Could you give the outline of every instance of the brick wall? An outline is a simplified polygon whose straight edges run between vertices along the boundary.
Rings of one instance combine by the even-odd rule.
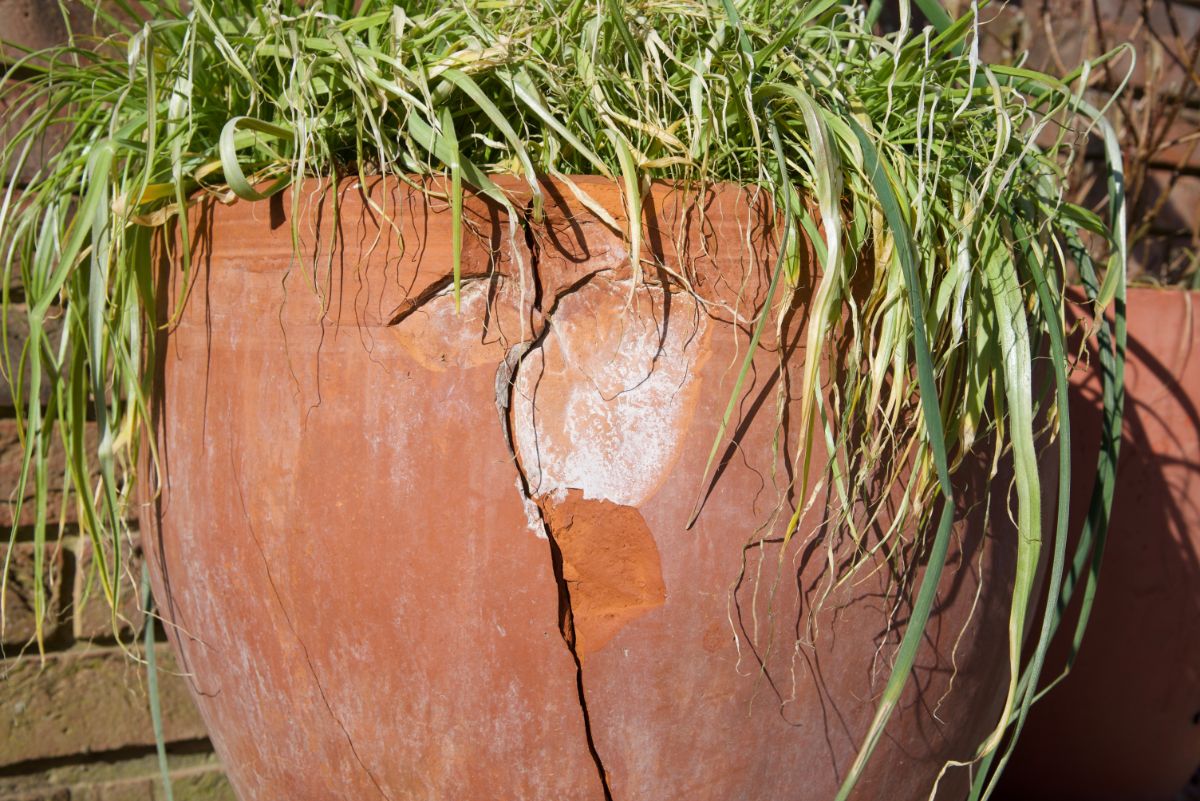
[[[6,619],[0,638],[0,801],[157,801],[164,798],[149,709],[146,672],[140,646],[144,622],[137,598],[141,565],[134,543],[129,546],[122,571],[126,578],[119,643],[114,633],[106,601],[91,581],[92,543],[80,536],[72,515],[52,520],[51,538],[63,522],[65,535],[44,548],[48,613],[44,635],[46,650],[44,661],[29,644],[34,635],[32,570],[34,554],[31,506],[23,507],[5,595]],[[178,801],[234,801],[188,691],[167,646],[156,646],[160,697],[174,798]],[[64,28],[55,0],[0,0],[0,36],[36,48],[62,40]],[[0,529],[8,533],[13,523],[13,498],[22,458],[8,385],[0,381]],[[23,341],[23,309],[16,307],[10,321],[10,347]],[[62,452],[53,455],[51,475],[61,475]],[[10,554],[6,537],[2,537],[0,561]],[[51,495],[49,509],[58,510],[61,496]],[[166,643],[160,628],[158,643]]]
[[[16,544],[6,597],[8,619],[2,642],[4,658],[0,660],[0,801],[144,801],[162,797],[147,691],[147,677],[139,635],[144,622],[132,590],[123,610],[122,645],[114,637],[105,600],[88,587],[91,546],[70,527],[61,541],[45,546],[49,618],[45,632],[46,654],[43,660],[27,644],[33,633],[31,570],[34,545],[24,537]],[[208,742],[204,728],[168,647],[156,645],[160,700],[176,799],[233,799]],[[125,562],[129,576],[137,575],[140,563],[136,552]],[[8,526],[12,512],[6,503],[0,510],[0,526]],[[0,482],[11,487],[12,474],[0,467]]]
[[[1028,64],[1060,75],[1126,41],[1137,50],[1137,63],[1127,87],[1107,113],[1121,139],[1125,165],[1133,275],[1166,283],[1187,283],[1200,288],[1197,257],[1200,252],[1200,0],[1012,0],[1004,5],[994,4],[982,13],[989,20],[984,51],[990,59],[1013,59],[1027,52]],[[1072,176],[1074,199],[1102,209],[1098,180],[1101,153],[1096,146],[1081,158]],[[1100,106],[1126,75],[1127,57],[1095,71],[1090,81],[1092,102]],[[954,0],[961,7],[967,0]]]

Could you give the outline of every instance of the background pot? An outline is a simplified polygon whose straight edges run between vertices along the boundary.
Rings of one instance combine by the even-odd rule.
[[[365,190],[342,183],[336,220],[329,197],[313,191],[296,221],[282,202],[202,208],[194,217],[195,275],[178,325],[160,339],[155,424],[160,446],[161,492],[145,504],[144,524],[159,606],[229,776],[243,800],[404,798],[455,799],[818,799],[832,796],[866,730],[908,611],[883,565],[831,594],[815,617],[815,643],[804,628],[827,579],[820,495],[787,554],[780,554],[779,531],[800,498],[788,491],[795,391],[776,377],[780,359],[798,370],[805,298],[758,354],[713,481],[702,486],[705,463],[749,338],[744,324],[763,304],[769,260],[761,247],[768,218],[746,192],[722,186],[699,198],[657,184],[647,202],[646,246],[666,268],[634,289],[624,242],[557,185],[549,185],[546,220],[514,230],[496,205],[468,198],[461,315],[450,292],[451,216],[444,204],[409,188],[379,182]],[[859,798],[922,798],[945,759],[967,757],[993,723],[1006,677],[1005,635],[1015,536],[1001,513],[984,532],[984,482],[968,474],[962,496],[968,509],[910,689],[860,786]],[[614,184],[579,179],[619,219],[623,205]],[[175,298],[180,271],[166,266],[160,297]],[[308,242],[301,261],[292,254],[292,222]],[[695,528],[684,529],[702,489],[703,507]],[[380,208],[399,218],[400,232],[381,224]]]
[[[1109,538],[1093,614],[1074,669],[1067,679],[1034,708],[1005,780],[1004,797],[1012,799],[1094,799],[1098,801],[1170,801],[1179,797],[1200,765],[1200,326],[1200,293],[1135,287],[1129,291],[1127,391],[1123,438]],[[1073,377],[1071,415],[1078,431],[1071,442],[1077,470],[1096,463],[1100,442],[1100,381],[1098,369],[1078,371]],[[1082,524],[1091,489],[1090,482],[1077,482],[1071,499],[1076,532]],[[1058,676],[1067,658],[1064,642],[1047,662],[1046,676]]]

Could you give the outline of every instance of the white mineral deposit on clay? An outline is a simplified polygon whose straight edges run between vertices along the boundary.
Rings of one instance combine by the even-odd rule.
[[[519,495],[521,499],[528,529],[539,538],[547,540],[547,536],[540,512],[535,502],[525,494],[525,489],[519,476],[518,476],[515,482]]]
[[[399,324],[390,329],[401,346],[423,367],[440,372],[452,367],[471,367],[495,361],[498,344],[484,342],[484,321],[488,312],[489,288],[486,280],[465,281],[461,286],[459,307],[456,311],[452,288],[448,287],[418,307]]]
[[[596,281],[562,298],[551,322],[549,333],[540,350],[530,354],[519,369],[514,396],[514,442],[532,494],[539,497],[560,494],[568,488],[580,489],[585,497],[636,507],[649,498],[665,478],[678,457],[697,387],[694,366],[703,338],[704,318],[688,295],[671,295],[669,324],[663,332],[663,290],[640,288],[631,308],[628,282]]]

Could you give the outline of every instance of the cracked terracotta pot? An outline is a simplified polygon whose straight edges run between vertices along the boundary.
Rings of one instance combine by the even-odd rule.
[[[799,370],[805,299],[797,296],[779,331],[764,338],[711,479],[703,483],[706,461],[768,283],[767,213],[747,191],[719,186],[701,198],[657,184],[646,204],[646,274],[635,285],[624,241],[557,185],[547,185],[546,219],[516,227],[491,203],[468,197],[460,314],[451,291],[451,215],[445,204],[397,184],[342,184],[336,224],[328,195],[310,193],[296,222],[306,244],[299,259],[293,253],[288,203],[206,206],[194,215],[195,274],[177,325],[160,337],[155,415],[162,489],[143,514],[157,600],[212,737],[242,801],[397,799],[563,801],[818,799],[831,798],[868,726],[907,614],[886,569],[869,570],[825,598],[824,495],[817,495],[791,548],[780,553],[780,528],[802,499],[789,489],[796,389],[778,375]],[[964,517],[912,682],[856,794],[861,799],[923,799],[944,760],[968,756],[999,714],[1015,536],[1000,513],[985,531],[982,480],[964,478]],[[614,184],[579,179],[619,219],[624,205]],[[176,296],[178,267],[162,271],[161,297]],[[381,208],[398,220],[399,232],[381,224]]]
[[[1003,798],[1013,801],[1074,801],[1174,801],[1185,797],[1184,791],[1200,766],[1200,324],[1200,292],[1132,287],[1127,301],[1128,349],[1124,431],[1104,565],[1090,623],[1071,675],[1032,709],[1028,724],[1001,789]],[[1073,374],[1071,405],[1075,435],[1071,446],[1076,466],[1095,465],[1099,453],[1102,411],[1100,373],[1094,368]],[[1081,528],[1091,492],[1090,482],[1077,482],[1071,495],[1075,532]],[[1067,658],[1066,642],[1059,642],[1047,661],[1046,676],[1059,676]],[[1093,343],[1090,364],[1098,364]],[[1066,621],[1073,631],[1075,616]]]

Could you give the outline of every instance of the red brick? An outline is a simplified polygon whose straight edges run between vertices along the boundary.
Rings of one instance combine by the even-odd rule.
[[[1180,169],[1192,172],[1200,172],[1200,111],[1193,109],[1183,109],[1180,114],[1179,118],[1170,125],[1165,135],[1161,139],[1158,146],[1150,156],[1151,163],[1162,168]]]
[[[43,49],[66,41],[66,27],[60,10],[57,3],[44,0],[0,0],[0,26],[5,40],[32,49]]]
[[[34,657],[0,663],[0,767],[33,760],[153,745],[155,741],[149,713],[145,667],[116,648],[66,652],[48,656],[43,665]],[[159,688],[167,742],[206,737],[205,729],[168,647],[158,646]]]
[[[178,775],[173,781],[173,801],[238,801],[223,772],[219,768]],[[154,801],[165,801],[165,794],[160,783],[154,783]]]
[[[22,792],[1,796],[0,801],[72,801],[70,788],[62,787],[58,788],[45,788],[29,789]]]
[[[1017,3],[1006,3],[1002,5],[993,5],[984,10],[981,15],[980,38],[980,51],[982,59],[989,63],[1012,63],[1020,53],[1020,47],[1029,40],[1028,17]]]
[[[21,542],[13,546],[4,596],[5,604],[3,635],[0,639],[0,645],[8,656],[13,656],[35,639],[34,557],[36,550],[33,543]],[[64,620],[62,596],[64,553],[60,545],[48,544],[43,547],[44,561],[42,585],[47,603],[43,629],[43,639],[53,640]],[[6,559],[10,550],[6,543],[0,546],[0,560]]]
[[[1190,83],[1187,71],[1180,63],[1196,66],[1196,45],[1200,30],[1200,8],[1170,0],[1156,0],[1145,8],[1140,0],[1099,0],[1094,7],[1091,0],[1059,0],[1044,5],[1037,0],[1026,0],[1017,12],[1024,15],[1023,33],[1028,38],[1014,50],[1029,53],[1028,66],[1054,73],[1072,70],[1088,58],[1094,58],[1125,42],[1131,42],[1139,52],[1130,83],[1135,87],[1150,86],[1157,91],[1181,91]],[[1125,58],[1113,63],[1112,72],[1097,80],[1113,88],[1123,76],[1130,61]],[[1160,48],[1162,70],[1153,69],[1152,48]]]
[[[17,302],[12,304],[9,309],[6,330],[6,340],[5,345],[14,367],[20,360],[22,349],[29,336],[29,328],[26,304]],[[52,343],[56,343],[61,332],[62,320],[61,315],[55,315],[48,318],[45,323],[45,329]],[[14,405],[10,383],[11,375],[0,380],[0,407],[10,407]],[[44,403],[49,398],[49,381],[43,383],[40,395]],[[27,374],[22,376],[23,396],[27,396],[29,389],[29,378]],[[3,113],[2,104],[0,104],[0,117]]]
[[[91,786],[83,786],[72,788],[70,795],[71,801],[151,801],[153,797],[155,780],[151,778],[144,778],[135,780]]]
[[[1153,215],[1149,220],[1151,232],[1174,236],[1196,235],[1200,226],[1200,176],[1188,175],[1171,175],[1165,171],[1149,170],[1138,198],[1134,198],[1136,210]]]
[[[22,470],[23,450],[18,435],[16,421],[10,418],[0,418],[0,497],[0,530],[12,526],[16,508],[15,493]],[[48,474],[49,484],[48,514],[53,522],[57,522],[62,508],[63,480],[65,456],[60,439],[56,436],[50,449]],[[34,505],[34,488],[31,480],[25,487],[19,521],[19,525],[32,525],[37,517]],[[97,443],[95,424],[87,423],[86,446],[89,454],[94,453]],[[75,522],[77,518],[75,503],[70,503],[62,516],[64,522]],[[93,465],[91,474],[93,478],[99,474]]]
[[[18,82],[9,82],[0,96],[0,146],[7,147],[21,127],[27,125],[37,105],[26,102],[25,85]],[[60,147],[68,132],[67,126],[60,123],[49,125],[30,148],[18,172],[3,175],[5,186],[13,177],[17,178],[19,185],[24,186],[32,181],[50,156]],[[24,139],[17,147],[23,149],[25,145]]]
[[[0,0],[0,33],[5,41],[20,46],[0,48],[0,59],[9,61],[30,57],[20,47],[35,51],[67,43],[67,26],[58,3],[53,0]],[[11,125],[23,125],[28,114],[14,112],[19,105],[20,84],[9,83],[0,105],[0,146],[9,140],[4,129]],[[29,181],[48,155],[56,148],[56,142],[66,129],[58,126],[33,150],[18,177],[22,183]],[[90,35],[94,28],[94,14],[69,0],[67,4],[71,17],[71,25],[77,34]],[[7,179],[13,176],[2,176]]]
[[[90,539],[79,543],[73,591],[73,634],[78,639],[109,639],[114,636],[113,621],[109,604],[103,593],[98,577],[94,575],[96,564],[93,558],[93,547]],[[120,611],[117,634],[126,641],[135,636],[141,631],[144,616],[141,609],[140,597],[142,562],[141,554],[133,544],[124,541],[121,550],[121,562]],[[105,549],[111,561],[111,546]]]
[[[160,801],[165,798],[157,757],[151,753],[122,760],[109,759],[74,762],[52,766],[34,773],[0,776],[0,801],[124,801]],[[209,750],[201,753],[173,754],[168,758],[174,801],[237,801],[222,772],[220,763]]]
[[[1180,283],[1189,280],[1196,270],[1198,251],[1196,241],[1190,238],[1162,236],[1148,236],[1131,246],[1130,258],[1131,264],[1130,271],[1132,275],[1146,274],[1166,283]]]

